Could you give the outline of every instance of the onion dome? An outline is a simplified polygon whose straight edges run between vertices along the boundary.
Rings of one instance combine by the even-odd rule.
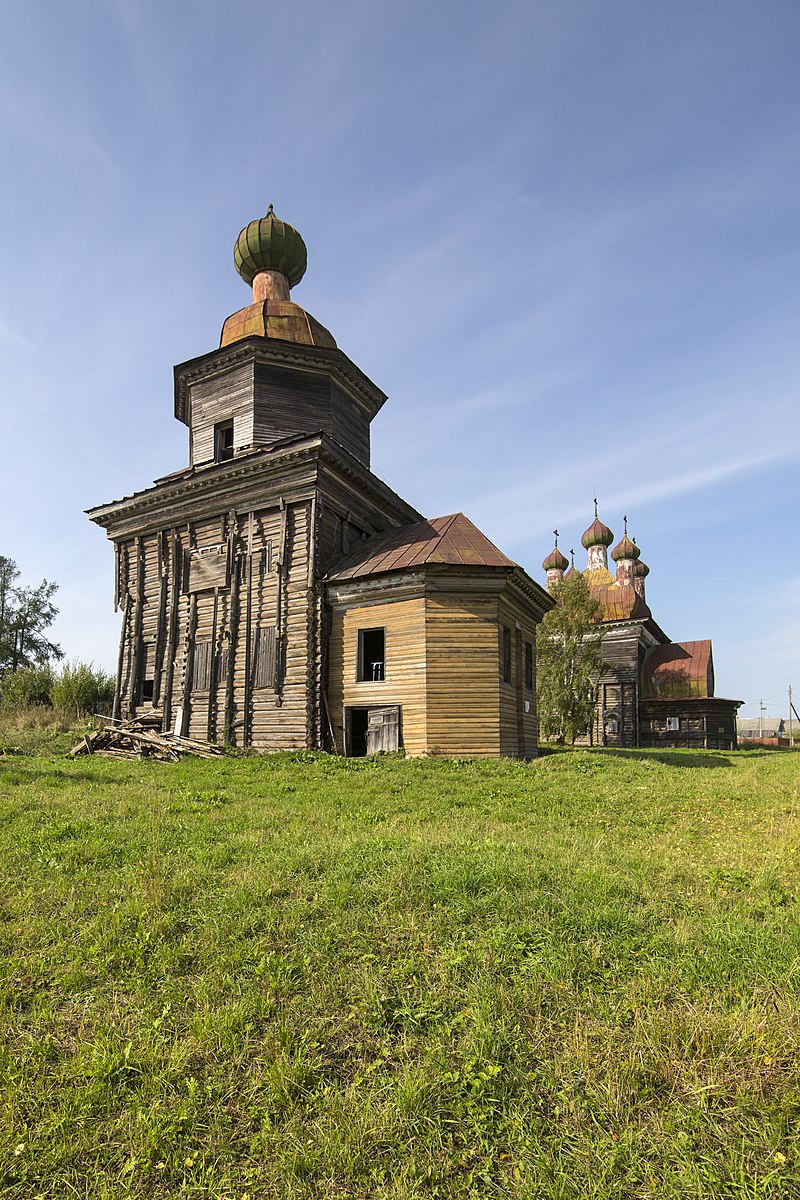
[[[633,571],[634,577],[644,579],[650,572],[650,568],[642,561],[640,560],[636,562]]]
[[[624,533],[623,537],[617,545],[611,552],[611,558],[616,562],[623,560],[639,560],[641,552],[636,544],[628,538],[627,527],[627,515],[624,518]]]
[[[583,534],[581,540],[583,547],[588,550],[593,546],[603,546],[607,547],[613,542],[613,533],[606,525],[599,520],[598,513],[597,501],[595,498],[595,520]]]
[[[305,274],[307,263],[307,252],[305,244],[299,232],[276,216],[270,203],[266,216],[252,221],[240,231],[234,249],[234,262],[237,272],[248,285],[252,285],[254,279],[261,271],[276,271],[286,276],[291,287],[299,283]]]
[[[301,280],[306,270],[307,256],[306,247],[300,234],[291,226],[276,217],[270,204],[266,217],[251,222],[239,233],[234,249],[234,264],[241,277],[253,287],[252,303],[228,317],[223,325],[220,341],[221,348],[254,336],[331,349],[336,349],[336,343],[331,333],[311,315],[290,299],[290,288]]]
[[[568,568],[569,562],[558,548],[558,531],[556,530],[554,534],[555,538],[555,543],[553,551],[546,557],[542,564],[542,568],[546,571],[556,570],[562,572]]]
[[[575,552],[573,548],[570,550],[571,564],[564,577],[565,580],[569,580],[581,575],[582,573],[575,567],[574,558]]]

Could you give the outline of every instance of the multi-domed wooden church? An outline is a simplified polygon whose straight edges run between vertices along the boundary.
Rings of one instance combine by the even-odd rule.
[[[587,566],[583,575],[600,610],[602,655],[608,667],[600,681],[594,722],[588,740],[595,745],[626,746],[656,746],[736,749],[736,714],[741,701],[716,697],[711,642],[707,640],[673,643],[656,622],[646,600],[645,581],[650,572],[634,539],[630,540],[625,516],[623,537],[610,553],[617,570],[613,576],[608,566],[608,550],[615,538],[611,530],[599,519],[596,500],[594,520],[582,535],[582,544],[587,552]],[[558,548],[558,533],[554,547],[541,565],[547,573],[547,591],[556,592],[561,581],[579,573]]]
[[[328,747],[352,755],[404,747],[408,753],[532,756],[537,752],[534,631],[553,598],[460,513],[428,520],[370,471],[370,423],[387,397],[339,348],[330,332],[289,298],[306,269],[306,248],[299,233],[269,210],[267,215],[242,229],[233,251],[236,270],[252,290],[252,303],[225,320],[218,348],[174,368],[174,416],[189,427],[189,464],[146,489],[88,511],[115,545],[116,601],[122,617],[115,712],[123,716],[149,714],[167,730],[261,750]]]

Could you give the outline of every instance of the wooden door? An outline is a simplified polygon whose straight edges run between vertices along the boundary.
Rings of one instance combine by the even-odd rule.
[[[383,751],[398,751],[400,743],[400,706],[395,706],[379,708],[372,708],[368,711],[367,734],[367,756]]]

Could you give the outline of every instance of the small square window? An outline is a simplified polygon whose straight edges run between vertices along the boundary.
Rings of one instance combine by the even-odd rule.
[[[219,462],[232,459],[234,446],[234,423],[232,419],[214,426],[214,461]]]
[[[385,628],[359,630],[358,645],[357,680],[367,682],[383,682],[385,678]]]
[[[667,732],[676,732],[680,730],[680,717],[668,717],[666,723]]]

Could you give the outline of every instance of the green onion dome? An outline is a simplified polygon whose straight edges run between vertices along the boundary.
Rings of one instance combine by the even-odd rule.
[[[555,570],[565,571],[569,565],[569,561],[561,552],[556,544],[553,550],[545,559],[542,564],[542,568],[546,571]]]
[[[239,234],[234,249],[234,264],[238,273],[247,284],[251,285],[256,275],[263,271],[277,271],[286,276],[291,287],[297,285],[305,274],[307,263],[307,252],[305,244],[299,232],[276,216],[270,203],[266,216],[250,222]]]
[[[596,513],[594,522],[589,527],[582,536],[581,541],[583,547],[587,550],[593,546],[602,545],[608,547],[613,540],[613,533],[605,524],[601,522]]]
[[[616,562],[623,560],[639,560],[641,551],[628,537],[627,532],[617,545],[611,552],[611,558]]]
[[[633,572],[635,578],[645,578],[650,572],[650,568],[642,561],[640,560],[636,562]]]

